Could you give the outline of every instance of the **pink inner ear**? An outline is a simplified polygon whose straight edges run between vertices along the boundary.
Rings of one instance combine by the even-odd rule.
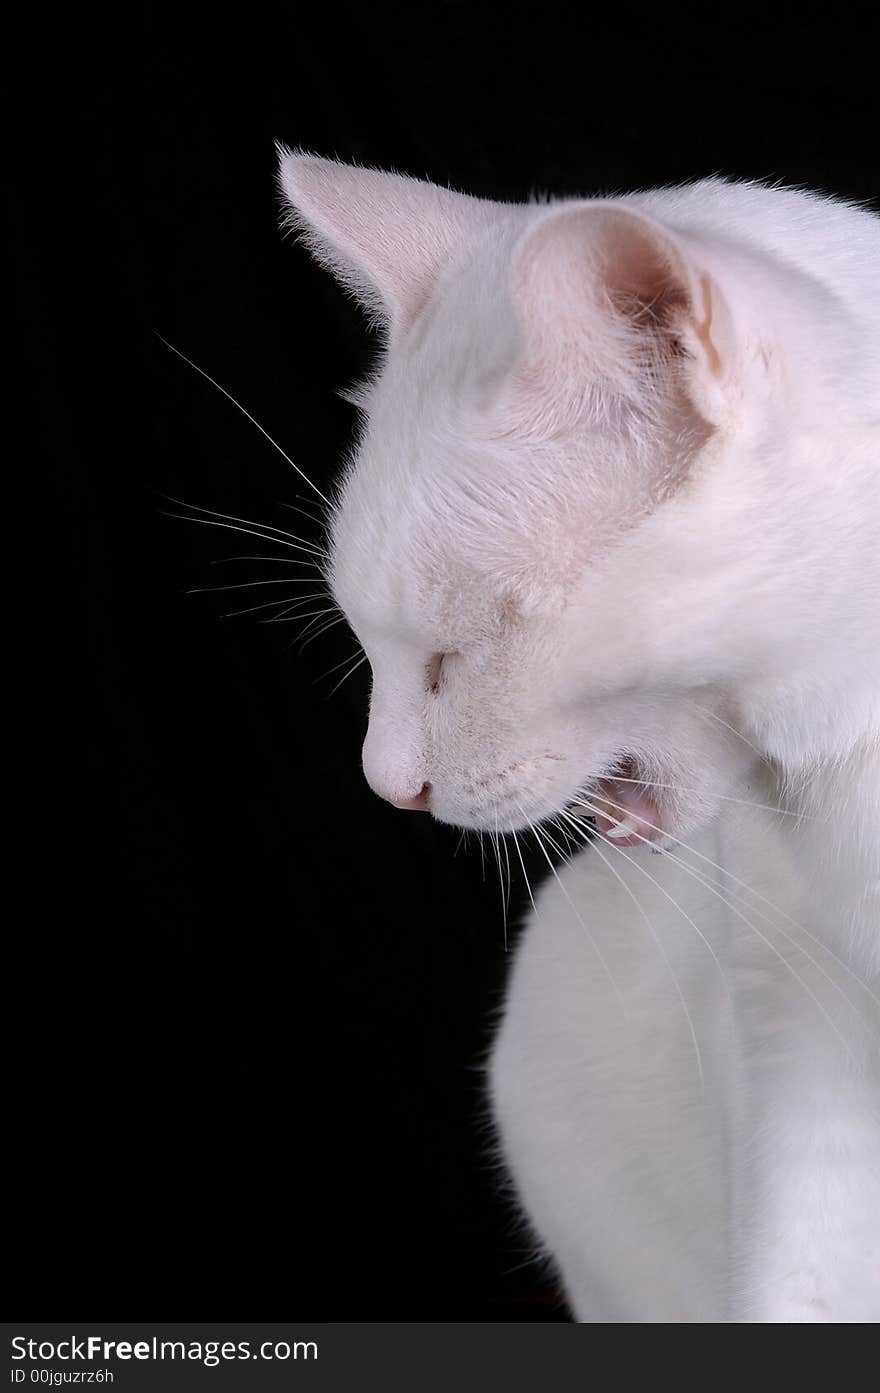
[[[528,230],[513,250],[510,289],[519,324],[519,348],[515,364],[493,407],[499,422],[492,434],[509,435],[524,432],[548,436],[570,429],[579,417],[619,419],[619,405],[624,402],[634,418],[659,422],[658,403],[667,407],[670,449],[686,434],[688,458],[703,445],[723,412],[723,382],[733,339],[723,296],[700,263],[707,251],[633,208],[603,201],[566,204],[550,211]]]
[[[599,276],[610,298],[617,309],[638,319],[644,318],[663,325],[692,307],[686,268],[674,247],[663,235],[641,220],[624,212],[603,209],[597,211],[596,247]]]

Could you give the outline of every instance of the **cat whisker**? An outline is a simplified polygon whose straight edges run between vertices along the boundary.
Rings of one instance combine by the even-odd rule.
[[[271,600],[236,611],[229,612],[222,617],[228,617],[255,612],[262,609],[287,607],[291,610],[295,607],[301,607],[327,598],[325,591],[316,591],[306,595],[296,594],[292,595],[288,593],[276,599]]]
[[[271,534],[264,539],[272,541],[284,539],[297,544],[297,548],[315,556],[326,557],[326,551],[303,538],[286,530],[248,518],[228,514],[188,502],[169,495],[162,496],[174,504],[208,516],[208,517],[236,523],[247,524],[260,528],[264,533]],[[192,518],[193,522],[198,518]]]
[[[702,1056],[693,1021],[680,983],[672,967],[665,949],[649,917],[632,889],[612,864],[610,858],[604,854],[598,844],[599,836],[609,847],[614,845],[598,832],[597,840],[593,842],[592,848],[617,880],[632,901],[648,929],[666,966],[680,1001],[686,1020],[694,1051],[701,1091],[704,1091],[705,1083]]]
[[[617,847],[621,855],[655,886],[693,928],[711,956],[718,970],[728,996],[730,992],[729,984],[722,965],[710,941],[692,918],[675,899],[646,868],[625,852],[623,848]]]
[[[506,875],[507,897],[506,901],[507,907],[507,913],[509,917],[512,883],[512,876],[508,845],[506,837],[502,834],[500,836],[500,845],[504,855]]]
[[[507,952],[508,945],[507,938],[507,904],[499,843],[498,819],[495,813],[495,828],[491,838],[497,864],[502,905],[504,944],[505,952]]]
[[[238,561],[256,561],[307,567],[319,570],[323,575],[323,569],[313,562],[295,558],[258,555],[237,555],[229,557],[213,559],[208,563],[213,566]]]
[[[692,855],[703,861],[768,906],[774,913],[778,914],[828,955],[872,1000],[876,1005],[880,1006],[880,999],[867,983],[855,973],[849,965],[815,935],[772,901],[725,868],[680,839],[649,822],[642,816],[638,819],[647,827],[659,833]],[[748,903],[748,909],[761,917],[778,932],[789,939],[808,960],[815,962],[807,950],[790,938],[778,924],[774,924],[753,905]],[[624,805],[603,795],[603,801],[623,811],[627,811]],[[598,810],[591,808],[593,814]]]
[[[284,577],[278,578],[206,587],[191,587],[184,593],[191,594],[202,594],[268,585],[286,585],[315,584],[314,579],[310,577]],[[314,596],[329,593],[325,591],[315,591]]]
[[[763,764],[772,767],[769,761],[762,751],[744,736],[741,732],[710,709],[701,705],[691,698],[686,698],[689,705],[702,714],[714,720],[723,726],[740,740],[757,755]]]
[[[324,680],[332,675],[359,655],[363,653],[360,647],[353,653],[348,655],[319,676],[315,681],[316,683]],[[366,653],[362,655],[366,658]]]
[[[603,955],[594,936],[588,928],[574,902],[569,895],[553,863],[544,846],[541,835],[536,825],[529,823],[530,829],[566,901],[569,905],[603,969],[617,997],[624,1015],[627,1015],[626,1003],[620,988]],[[544,828],[544,832],[554,849],[559,850]],[[525,816],[520,808],[521,816]]]
[[[785,941],[802,954],[837,993],[868,1030],[873,1033],[871,1024],[839,983],[835,981],[816,959],[809,953],[790,935],[763,915],[753,906],[747,905],[749,912],[763,918],[773,931],[780,934]],[[667,858],[684,870],[718,897],[764,941],[773,947],[756,928],[750,919],[745,918],[734,905],[729,890],[726,897],[721,895],[723,888],[715,878],[692,866],[670,852],[665,852]],[[787,966],[791,966],[781,954],[777,954]],[[838,1030],[836,1032],[846,1047],[846,1043]],[[819,1005],[818,999],[810,992],[814,1001]],[[824,1013],[829,1024],[833,1025],[831,1019]]]
[[[163,510],[163,515],[179,520],[210,526],[219,527],[244,533],[255,536],[262,540],[270,541],[276,544],[287,546],[291,549],[313,555],[321,555],[317,552],[312,552],[291,542],[286,542],[281,538],[271,537],[251,527],[244,527],[225,522],[215,521],[211,519],[171,513]],[[320,570],[324,570],[315,563],[312,563]]]
[[[527,873],[515,829],[512,833],[515,851],[517,855],[531,903],[533,911],[537,914],[537,912],[531,885]]]
[[[825,1021],[839,1040],[852,1064],[859,1070],[859,1062],[838,1026],[807,983],[769,939],[722,893],[710,879],[697,869],[689,866],[679,858],[667,853],[672,861],[677,864],[714,895],[758,937],[791,974],[814,1003]],[[842,990],[801,947],[776,926],[772,927],[811,961],[836,990],[840,991],[847,1003],[865,1024],[862,1015]]]
[[[757,936],[788,970],[814,1003],[827,1023],[838,1037],[852,1062],[857,1064],[849,1045],[831,1017],[810,987],[770,940],[747,918],[736,907],[728,896],[723,894],[714,880],[670,852],[665,851],[667,858],[684,870],[718,898]],[[790,935],[777,924],[771,924],[772,929],[779,934],[797,951],[803,955],[855,1013],[864,1024],[868,1025],[858,1008],[841,986],[825,970],[819,962]],[[650,840],[636,832],[634,835],[650,846]],[[599,813],[599,809],[590,807],[590,812]],[[686,849],[693,853],[694,849],[680,843]],[[748,906],[752,912],[760,914],[753,906]],[[725,874],[723,868],[717,867]]]
[[[341,623],[347,623],[344,613],[340,615],[321,627],[317,629],[302,642],[297,654],[301,654],[310,643],[321,636],[332,628]],[[307,626],[306,633],[309,626]]]
[[[302,614],[294,617],[306,619],[307,617],[310,621],[303,627],[299,635],[300,642],[309,634],[311,630],[319,627],[323,613],[329,613],[329,611],[321,611],[311,615]]]
[[[527,824],[527,830],[531,833],[546,859],[547,857],[544,845],[545,841],[560,858],[564,864],[568,864],[568,859],[556,840],[545,825],[540,831],[538,826],[527,818],[521,809],[520,812]],[[556,869],[550,859],[549,864],[552,871]],[[543,830],[543,837],[540,835]]]
[[[308,520],[315,525],[322,528],[326,526],[325,519],[315,515],[308,510],[291,503],[281,500],[279,505],[288,509],[294,511]]]
[[[279,603],[287,606],[276,615],[273,621],[262,621],[271,622],[286,620],[287,616],[292,616],[296,618],[316,618],[322,614],[339,613],[338,607],[332,602],[318,610],[305,613],[302,607],[313,602],[330,598],[326,592],[320,592],[314,595],[296,598],[289,596]]]
[[[282,448],[232,394],[200,367],[161,335],[157,333],[156,335],[164,345],[224,396],[249,420],[290,466],[321,500],[326,506],[330,506],[329,500],[304,472],[286,453]]]
[[[572,855],[579,850],[582,843],[572,838],[571,834],[555,817],[551,820],[551,824],[565,839],[566,843],[566,847]]]
[[[291,600],[290,595],[280,599],[264,602],[260,604],[229,612],[222,617],[226,618],[240,616],[279,606],[291,606]],[[299,599],[297,603],[301,605],[309,603],[313,597]],[[277,619],[259,621],[265,623],[277,622]],[[315,612],[325,613],[329,611],[323,610]]]
[[[298,622],[305,619],[315,620],[323,616],[335,613],[335,610],[325,607],[314,611],[296,611],[292,608],[284,611],[279,615],[259,621],[263,624],[268,625],[291,622]]]
[[[261,622],[269,623],[286,622],[285,616],[291,616],[296,619],[310,617],[317,617],[323,614],[340,613],[334,603],[324,605],[318,609],[304,612],[303,607],[313,602],[328,599],[327,594],[319,593],[315,595],[293,598],[289,595],[282,599],[265,603],[263,609],[272,606],[286,606],[279,615]]]
[[[732,796],[709,792],[707,796],[753,808],[801,820],[822,821],[812,815],[794,812]],[[612,782],[631,784],[654,788],[660,788],[683,793],[702,793],[703,789],[639,778],[632,778],[614,774],[610,775]]]
[[[353,665],[334,686],[328,694],[327,699],[333,696],[339,689],[367,659],[367,654],[362,654]]]

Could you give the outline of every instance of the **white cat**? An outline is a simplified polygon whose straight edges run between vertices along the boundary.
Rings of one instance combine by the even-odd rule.
[[[491,1065],[491,1094],[504,1157],[540,1243],[555,1260],[577,1319],[604,1322],[871,1322],[880,1316],[880,220],[861,209],[807,193],[715,180],[621,197],[516,205],[477,200],[423,182],[281,151],[280,177],[291,223],[385,330],[380,369],[357,393],[364,431],[333,503],[331,586],[372,664],[373,690],[363,769],[376,792],[402,807],[427,808],[440,820],[492,834],[536,827],[546,846],[578,842],[593,815],[601,835],[543,888],[521,941]]]

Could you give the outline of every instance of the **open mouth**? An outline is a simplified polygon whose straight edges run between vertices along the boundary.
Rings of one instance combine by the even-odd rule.
[[[610,774],[597,781],[586,800],[592,818],[598,831],[619,847],[636,846],[660,840],[663,834],[662,814],[656,798],[649,785],[640,782],[638,764],[634,758],[627,756],[620,760]]]

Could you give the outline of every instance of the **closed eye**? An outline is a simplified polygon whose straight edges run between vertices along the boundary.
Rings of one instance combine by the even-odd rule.
[[[433,693],[437,692],[439,688],[441,680],[444,660],[447,655],[442,653],[435,653],[429,660],[426,666],[426,677],[428,690]]]

